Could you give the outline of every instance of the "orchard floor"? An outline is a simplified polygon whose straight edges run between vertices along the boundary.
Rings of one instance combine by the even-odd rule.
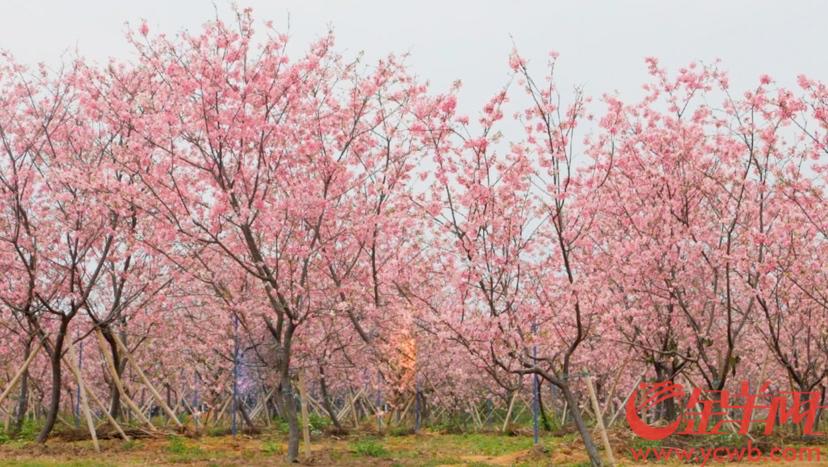
[[[340,437],[321,436],[313,438],[310,457],[302,452],[299,465],[388,466],[500,466],[589,465],[581,443],[574,434],[542,437],[541,447],[533,447],[530,435],[513,436],[497,434],[453,434],[423,433],[416,435],[388,436],[355,435]],[[23,441],[9,441],[0,445],[0,466],[63,466],[188,465],[211,466],[284,465],[285,439],[279,433],[254,436],[205,436],[197,438],[172,437],[135,440],[126,443],[118,439],[101,441],[102,453],[96,453],[88,440],[75,441],[55,440],[43,446]],[[624,465],[636,465],[628,451],[628,447],[637,447],[625,436],[612,436],[618,463]],[[748,461],[746,465],[828,465],[828,458],[821,462],[809,463],[804,462],[764,464]],[[676,462],[648,465],[682,465]],[[823,446],[823,451],[828,455],[828,446]]]

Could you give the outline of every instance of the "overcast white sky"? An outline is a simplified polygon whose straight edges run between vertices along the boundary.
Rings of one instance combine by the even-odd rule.
[[[759,75],[766,72],[784,84],[793,84],[798,73],[828,81],[828,26],[828,2],[824,1],[552,1],[490,1],[422,0],[405,2],[379,1],[243,1],[236,4],[253,7],[257,21],[273,20],[276,26],[289,24],[294,47],[303,46],[333,25],[340,49],[352,54],[364,49],[371,58],[391,52],[411,52],[410,65],[414,72],[443,89],[456,79],[464,81],[463,100],[480,105],[505,82],[508,55],[513,39],[530,63],[541,65],[550,49],[560,52],[559,81],[565,86],[581,83],[592,96],[615,90],[629,98],[637,96],[646,76],[643,57],[654,56],[673,69],[694,60],[709,62],[720,57],[735,89],[755,86]],[[198,28],[204,21],[214,17],[216,7],[224,18],[230,19],[230,2],[222,0],[146,0],[132,1],[78,0],[74,1],[0,0],[0,48],[11,51],[21,62],[54,64],[76,48],[86,57],[103,62],[108,56],[129,57],[132,51],[124,39],[125,21],[135,25],[145,18],[153,32]]]

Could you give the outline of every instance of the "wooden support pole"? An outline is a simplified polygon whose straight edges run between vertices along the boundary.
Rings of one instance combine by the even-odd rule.
[[[616,373],[611,386],[609,390],[605,404],[600,413],[602,417],[605,415],[612,401],[617,385],[629,362],[630,358],[628,357],[624,362],[620,369]]]
[[[189,404],[186,400],[182,397],[181,402],[187,411],[188,410],[192,415],[192,418],[195,432],[198,433],[200,432],[200,427],[199,418],[200,418],[197,412],[194,407]]]
[[[764,360],[760,371],[760,375],[758,380],[757,394],[761,388],[765,378],[766,374],[767,366],[770,354],[770,349],[768,348],[765,352]],[[748,429],[747,431],[749,436],[752,429],[753,421],[752,416],[748,424]]]
[[[359,392],[355,393],[352,397],[346,398],[346,402],[342,408],[337,415],[337,420],[343,420],[346,415],[351,411],[353,418],[354,427],[358,427],[358,415],[356,411],[356,400],[362,392],[362,388]],[[353,391],[348,391],[351,392],[353,395]]]
[[[4,426],[4,431],[8,433],[10,425],[11,417],[12,410],[4,411],[5,413]]]
[[[359,415],[357,411],[357,407],[356,405],[359,398],[363,390],[361,389],[351,400],[351,411],[354,425],[354,429],[359,428]]]
[[[400,422],[405,419],[410,409],[415,402],[416,394],[414,397],[409,399],[405,406],[400,414]]]
[[[122,400],[126,403],[127,407],[132,411],[141,422],[147,425],[153,432],[156,428],[132,399],[128,395],[118,374],[111,357],[108,352],[103,334],[100,329],[96,328],[96,335],[100,349],[105,361],[105,365],[108,369],[110,376],[118,391]]]
[[[37,344],[16,374],[14,376],[7,387],[0,396],[0,403],[1,405],[15,387],[22,376],[28,368],[31,362],[39,351],[41,347],[41,343],[39,340]]]
[[[504,419],[503,425],[501,431],[505,432],[507,428],[510,421],[511,416],[515,400],[517,395],[516,389],[513,393],[509,403],[506,415]]]
[[[216,412],[216,415],[213,420],[214,422],[218,423],[219,421],[223,416],[225,411],[226,411],[230,404],[232,400],[232,393],[225,401],[221,406],[218,412]]]
[[[125,433],[120,425],[114,418],[106,407],[93,391],[89,390],[79,368],[74,364],[73,357],[69,356],[74,353],[71,346],[70,348],[70,353],[64,356],[64,360],[75,377],[78,382],[79,388],[83,388],[82,396],[85,394],[92,398],[105,415],[111,425],[117,430],[119,434],[125,441],[129,441],[130,439]]]
[[[82,379],[73,363],[76,359],[73,346],[70,342],[65,359],[71,362],[69,366],[77,378],[78,390],[80,397],[80,401],[81,409],[86,420],[89,431],[92,438],[93,444],[96,452],[100,452],[100,446],[98,442],[95,426],[95,423],[88,405],[88,395]]]
[[[265,394],[263,392],[263,398],[261,398],[253,409],[250,414],[251,419],[255,419],[260,413],[264,411],[267,417],[269,415],[267,409],[267,401],[271,396],[274,390],[270,390],[269,392]]]
[[[482,422],[478,412],[475,406],[472,402],[468,402],[469,409],[472,416],[472,420],[474,424],[476,429],[478,430],[482,429]]]
[[[611,419],[607,425],[607,427],[611,427],[614,422],[620,413],[625,407],[630,397],[632,397],[638,389],[638,385],[642,378],[640,375],[636,380],[632,387],[632,389],[629,394],[624,400],[621,405],[616,411]]]
[[[128,363],[138,375],[144,384],[150,391],[151,394],[155,400],[157,402],[179,429],[185,429],[184,425],[179,420],[173,411],[151,383],[140,367],[134,359],[129,351],[120,339],[117,333],[112,333],[112,336],[117,345],[125,355]]]
[[[607,432],[604,426],[603,419],[600,406],[598,402],[592,381],[592,376],[586,376],[585,379],[592,404],[596,417],[596,421],[601,434],[602,439],[609,462],[611,466],[615,466],[616,462],[614,456],[609,440]]]

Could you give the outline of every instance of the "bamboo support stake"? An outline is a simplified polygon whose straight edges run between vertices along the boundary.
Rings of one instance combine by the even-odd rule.
[[[350,410],[350,404],[349,400],[346,400],[346,402],[341,410],[340,410],[336,413],[336,417],[339,421],[343,420],[344,416],[348,415],[348,414]]]
[[[212,420],[217,423],[223,417],[224,413],[229,406],[231,401],[232,401],[232,395],[228,397],[220,408],[220,409],[216,414],[215,418]]]
[[[596,417],[596,421],[600,431],[605,450],[607,454],[610,465],[615,467],[616,463],[614,456],[609,440],[607,432],[604,426],[603,419],[600,406],[598,402],[592,381],[592,377],[588,375],[585,379],[590,397]]]
[[[607,427],[611,427],[614,422],[620,413],[625,407],[631,396],[633,396],[638,389],[638,385],[642,378],[640,375],[636,380],[632,387],[632,389],[628,396],[626,397],[613,416],[607,425]]]
[[[113,333],[112,336],[117,345],[126,356],[128,364],[133,368],[158,404],[174,422],[179,429],[185,429],[184,425],[180,422],[174,412],[164,400],[164,398],[160,395],[139,366],[132,357],[130,352],[122,342],[116,333]]]
[[[622,366],[619,370],[615,375],[613,382],[608,393],[607,399],[604,406],[599,414],[603,417],[606,413],[612,401],[617,385],[629,362],[630,358],[628,357],[624,362]]]
[[[5,400],[17,384],[19,380],[28,368],[31,362],[39,351],[41,347],[41,343],[39,342],[31,352],[29,356],[21,367],[11,380],[8,386],[0,396],[0,405]]]
[[[151,417],[151,410],[154,399],[150,397],[150,399],[146,401],[140,409],[142,413],[145,417]]]
[[[321,417],[325,413],[323,408],[319,402],[309,395],[306,395],[307,402],[311,410],[313,410],[314,414]]]
[[[522,397],[519,397],[519,400],[523,403],[522,405],[514,415],[511,419],[516,422],[529,406],[526,402]]]
[[[472,402],[468,402],[469,409],[472,416],[472,420],[474,424],[476,429],[480,430],[482,427],[482,422],[476,408]]]
[[[198,434],[200,430],[199,416],[196,411],[194,407],[189,404],[185,399],[182,399],[181,402],[185,408],[187,410],[191,413],[195,431]]]
[[[80,403],[82,411],[87,423],[90,434],[92,438],[93,444],[96,452],[100,452],[100,447],[98,441],[95,427],[95,423],[89,408],[87,391],[84,385],[84,382],[73,363],[69,363],[69,367],[76,376],[80,398]],[[73,347],[70,342],[67,351],[67,360],[72,361],[76,360]]]
[[[76,430],[76,426],[75,424],[68,421],[62,416],[61,415],[57,415],[57,419],[62,423],[68,428],[72,430]]]
[[[359,427],[359,415],[357,411],[356,403],[362,392],[361,389],[351,400],[351,410],[354,426],[355,429]]]
[[[622,374],[626,368],[631,358],[627,358],[624,362],[621,367],[616,373],[614,377],[612,385],[611,385],[604,405],[600,412],[600,416],[602,420],[608,409],[612,401],[617,385]],[[597,429],[597,425],[595,428]]]
[[[760,376],[758,380],[758,384],[757,395],[760,388],[761,389],[763,383],[766,376],[767,365],[769,360],[770,352],[769,347],[765,353],[763,364],[760,372]],[[753,419],[752,416],[749,422],[747,431],[749,436],[751,431],[753,423]]]
[[[310,436],[307,403],[307,396],[304,377],[304,371],[300,371],[298,378],[298,387],[300,394],[300,405],[302,421],[302,427],[305,452],[306,456],[310,457]]]
[[[67,364],[79,383],[79,385],[83,387],[86,394],[92,398],[92,399],[102,411],[111,425],[117,430],[119,434],[125,441],[129,441],[130,439],[123,430],[119,423],[114,418],[106,407],[93,391],[87,389],[88,386],[83,378],[79,368],[74,363],[73,358],[68,355],[63,358]]]
[[[511,398],[504,421],[501,431],[505,432],[507,428],[510,421],[511,415],[516,397],[517,395],[517,391],[514,391]]]
[[[100,349],[105,361],[106,366],[115,385],[118,392],[128,407],[142,423],[146,424],[151,430],[155,430],[156,428],[132,399],[127,394],[122,381],[118,374],[113,362],[106,348],[104,337],[100,329],[96,328],[96,335]]]
[[[264,404],[264,410],[266,425],[269,428],[273,427],[272,426],[272,414],[271,416],[269,405],[266,400]]]
[[[257,404],[253,409],[250,414],[250,418],[253,419],[257,417],[261,413],[259,412],[265,411],[267,414],[267,400],[271,397],[273,390],[272,390],[262,396],[264,397],[258,401]]]
[[[345,401],[347,402],[344,406],[339,412],[337,416],[337,420],[344,420],[344,418],[350,411],[353,416],[354,427],[358,427],[358,415],[356,412],[356,405],[355,407],[356,399],[362,394],[363,388],[360,391],[354,394],[351,390],[350,392],[355,395]]]
[[[415,396],[411,398],[410,398],[404,407],[404,408],[400,415],[400,421],[402,421],[407,415],[410,409],[414,404],[416,396]]]
[[[10,411],[5,411],[4,430],[6,432],[10,431],[9,430],[12,410],[8,410]]]
[[[392,426],[392,422],[396,413],[396,409],[390,410],[386,409],[383,413],[382,420],[382,426],[389,428]]]

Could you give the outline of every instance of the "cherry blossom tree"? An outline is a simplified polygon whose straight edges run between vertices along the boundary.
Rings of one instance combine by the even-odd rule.
[[[361,295],[351,295],[349,281],[365,279],[352,273],[357,264],[371,275],[374,307],[381,301],[379,278],[385,256],[378,243],[385,217],[401,199],[390,193],[404,187],[413,162],[407,127],[416,99],[426,89],[412,80],[393,56],[368,68],[359,60],[347,62],[332,51],[333,36],[324,37],[294,63],[285,52],[287,38],[271,30],[260,46],[254,45],[253,21],[248,11],[239,12],[234,28],[218,20],[207,25],[199,35],[181,34],[177,39],[147,38],[145,28],[133,41],[140,55],[141,92],[119,110],[122,121],[131,121],[128,147],[134,156],[123,167],[141,182],[149,204],[143,207],[155,219],[158,237],[175,245],[175,255],[190,257],[203,264],[202,278],[220,292],[241,290],[241,281],[247,282],[245,293],[259,303],[245,312],[268,330],[271,348],[268,361],[278,375],[277,401],[290,426],[289,459],[297,458],[299,430],[292,394],[291,370],[298,329],[345,300],[359,304],[344,309],[364,341],[374,340],[356,314],[364,309]],[[231,271],[224,282],[213,277],[216,258]],[[232,302],[238,296],[231,292],[226,298]]]

